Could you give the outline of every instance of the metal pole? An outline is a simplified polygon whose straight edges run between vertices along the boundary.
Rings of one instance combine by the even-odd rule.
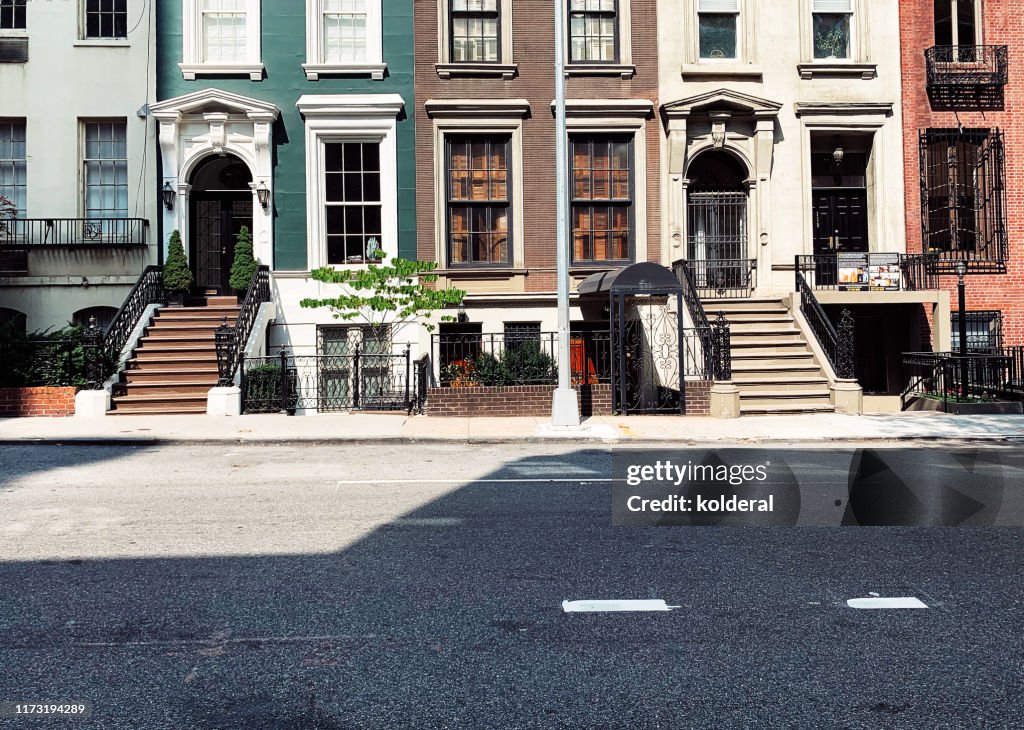
[[[577,393],[571,386],[569,328],[568,217],[568,163],[565,109],[565,90],[564,27],[566,15],[564,0],[554,0],[555,106],[556,223],[556,248],[558,317],[557,342],[558,386],[553,395],[552,410],[552,426],[578,426],[580,422]]]
[[[965,294],[965,272],[961,270],[966,266],[958,266],[958,323],[960,367],[960,378],[961,382],[960,393],[961,400],[966,400],[968,396],[967,330]]]

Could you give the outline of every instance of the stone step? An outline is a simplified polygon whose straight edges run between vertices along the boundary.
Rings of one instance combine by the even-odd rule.
[[[138,357],[144,354],[158,353],[167,354],[211,353],[215,355],[215,343],[212,339],[208,341],[187,340],[183,342],[162,342],[158,340],[142,339],[134,354]]]
[[[226,318],[228,324],[233,324],[237,319],[238,313],[216,312],[208,312],[203,308],[194,312],[184,313],[164,313],[164,310],[158,310],[155,320],[160,323],[186,323],[199,322],[201,323],[212,322],[219,324]],[[177,312],[180,310],[170,310],[173,312]]]
[[[730,331],[733,336],[744,334],[761,334],[775,332],[799,333],[799,330],[795,328],[793,319],[788,317],[778,317],[776,318],[761,320],[751,320],[735,321],[729,319]]]
[[[784,350],[774,350],[767,348],[746,347],[732,351],[732,358],[733,362],[764,359],[784,360],[788,361],[793,360],[809,359],[813,360],[814,356],[813,352],[807,347],[802,349],[794,348],[788,348]]]
[[[189,395],[205,399],[209,390],[216,386],[217,378],[215,374],[212,378],[202,379],[193,378],[189,380],[151,380],[144,382],[130,382],[126,384],[127,396],[162,395]]]
[[[726,313],[726,318],[730,326],[734,328],[740,324],[755,323],[763,323],[767,324],[778,323],[784,323],[792,325],[795,319],[788,312],[778,311],[760,313],[752,312]],[[709,317],[709,321],[714,322],[715,318]]]
[[[159,352],[151,353],[144,357],[139,357],[141,351],[136,350],[134,357],[128,360],[127,365],[129,369],[142,371],[153,368],[158,369],[187,369],[217,367],[215,351],[180,355],[176,355]]]
[[[733,377],[733,383],[740,389],[741,393],[769,393],[777,391],[798,391],[808,389],[828,389],[828,380],[821,375],[795,374],[788,374],[782,377],[775,375],[757,375],[749,376],[744,373],[744,377]]]
[[[237,315],[240,310],[239,306],[217,305],[215,306],[194,306],[172,307],[163,307],[157,310],[158,316],[194,316],[198,315],[219,316],[226,316]]]
[[[112,399],[114,411],[122,413],[148,411],[156,413],[188,413],[205,412],[207,399],[205,393],[199,396],[190,394],[171,394],[145,395],[133,395],[119,396]]]
[[[177,344],[188,344],[193,343],[199,346],[207,347],[215,344],[215,330],[204,330],[197,334],[189,334],[176,331],[160,331],[148,333],[140,340],[140,347],[163,346]]]
[[[741,403],[740,410],[741,415],[775,415],[809,413],[830,413],[835,411],[834,407],[831,403],[825,404],[794,403],[776,404],[747,404]]]
[[[201,380],[205,382],[211,381],[216,382],[219,376],[218,370],[215,364],[211,366],[167,367],[155,367],[148,369],[134,369],[122,371],[122,382],[129,384],[148,384],[156,382],[193,382]]]
[[[730,336],[731,348],[754,347],[770,348],[781,347],[787,348],[798,347],[804,348],[808,346],[798,330],[793,332],[746,333]]]
[[[740,395],[741,406],[746,405],[785,405],[802,404],[811,405],[830,404],[830,394],[827,388],[823,390],[804,389],[745,392],[741,390]]]
[[[120,416],[174,415],[204,414],[208,411],[205,401],[200,406],[199,404],[189,405],[145,406],[141,406],[135,405],[109,411],[107,415]]]
[[[814,360],[804,363],[775,363],[771,361],[732,363],[732,369],[734,377],[781,377],[780,374],[806,375],[812,373],[821,373],[821,368]]]

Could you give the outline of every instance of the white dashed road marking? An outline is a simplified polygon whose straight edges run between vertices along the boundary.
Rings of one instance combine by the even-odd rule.
[[[665,601],[660,599],[640,599],[628,600],[590,600],[562,601],[563,612],[664,612],[680,606],[667,606]]]

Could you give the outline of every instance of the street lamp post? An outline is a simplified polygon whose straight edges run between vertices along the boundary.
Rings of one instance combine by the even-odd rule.
[[[558,318],[557,341],[558,385],[553,394],[552,409],[552,426],[578,427],[580,422],[577,393],[571,386],[570,377],[568,247],[568,165],[565,108],[564,36],[565,6],[564,0],[554,0],[555,106],[556,221],[556,250]]]
[[[965,276],[967,272],[966,262],[959,260],[956,266],[956,273],[958,277],[958,329],[959,343],[958,352],[960,359],[960,394],[961,400],[966,400],[968,393],[967,378],[968,380],[967,341],[966,302],[965,291]]]

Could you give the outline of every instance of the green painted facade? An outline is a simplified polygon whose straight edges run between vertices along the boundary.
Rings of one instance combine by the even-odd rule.
[[[401,94],[406,110],[398,116],[397,130],[398,232],[400,257],[414,259],[416,252],[415,149],[413,114],[414,63],[413,50],[413,0],[382,0],[383,58],[388,68],[383,81],[363,77],[321,77],[319,81],[308,81],[302,68],[306,54],[306,3],[301,0],[261,0],[262,58],[266,71],[263,81],[250,81],[247,76],[199,78],[193,81],[185,81],[178,66],[182,59],[182,10],[180,1],[162,0],[157,5],[157,101],[161,101],[206,88],[215,88],[276,104],[282,113],[274,129],[274,270],[303,270],[307,268],[304,122],[294,103],[304,94]]]

